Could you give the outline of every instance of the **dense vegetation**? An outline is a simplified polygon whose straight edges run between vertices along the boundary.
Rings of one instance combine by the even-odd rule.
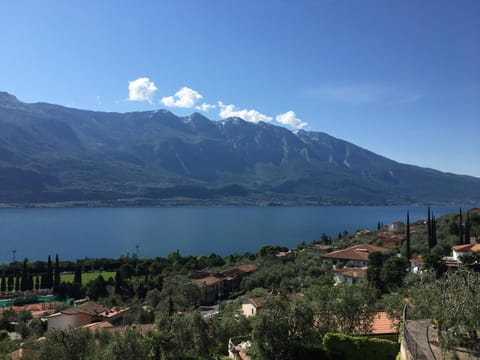
[[[441,345],[447,350],[460,346],[477,351],[480,325],[480,310],[476,297],[480,290],[480,254],[467,255],[457,272],[448,271],[439,258],[448,254],[452,245],[465,242],[466,233],[473,238],[480,233],[480,210],[473,210],[465,214],[452,214],[436,219],[435,231],[432,230],[433,214],[425,221],[407,225],[401,232],[411,231],[411,256],[424,255],[426,270],[421,275],[408,274],[408,260],[394,253],[372,253],[366,280],[352,285],[334,283],[331,265],[312,249],[313,244],[301,244],[285,258],[277,258],[276,254],[287,249],[274,246],[264,246],[256,253],[232,254],[224,258],[214,254],[207,256],[183,256],[176,251],[165,258],[139,259],[134,256],[115,259],[83,259],[76,262],[53,261],[17,262],[2,266],[2,292],[15,289],[51,288],[59,298],[87,296],[103,304],[114,306],[128,306],[133,310],[123,320],[123,325],[130,325],[120,333],[104,331],[91,332],[81,329],[45,333],[45,325],[26,310],[17,314],[10,310],[3,311],[0,320],[0,352],[5,355],[18,347],[20,342],[9,339],[5,332],[14,330],[21,335],[24,348],[37,350],[35,359],[196,359],[221,358],[227,355],[228,339],[244,337],[251,340],[250,354],[256,359],[296,359],[307,358],[330,359],[353,359],[352,351],[372,359],[387,359],[398,350],[398,344],[356,337],[367,334],[374,314],[379,310],[386,310],[392,318],[401,319],[403,305],[409,304],[409,318],[428,318],[434,320],[440,332]],[[193,271],[216,271],[247,263],[255,263],[258,270],[242,280],[240,288],[220,303],[219,311],[208,314],[199,305],[199,290],[188,279]],[[329,243],[340,248],[363,242],[380,243],[375,232],[368,234],[349,234],[345,232],[332,238],[324,234],[314,243]],[[255,317],[246,318],[240,311],[243,298],[261,296],[266,303]],[[141,332],[139,326],[146,323],[156,323],[156,330],[148,333]],[[70,272],[71,282],[65,282],[64,272]],[[44,341],[36,341],[42,335],[46,336]],[[91,278],[92,272],[97,272],[97,277]],[[108,279],[101,274],[112,274]],[[405,241],[401,253],[406,251]],[[91,277],[87,283],[85,274]]]

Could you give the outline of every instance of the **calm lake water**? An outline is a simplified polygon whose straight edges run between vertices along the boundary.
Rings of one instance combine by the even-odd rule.
[[[45,260],[49,254],[53,256],[58,253],[60,258],[66,260],[88,257],[117,257],[135,252],[138,243],[140,257],[164,256],[178,249],[182,255],[207,255],[213,252],[223,256],[235,252],[242,253],[247,251],[256,252],[262,245],[271,244],[293,247],[303,241],[308,242],[319,238],[323,232],[333,236],[344,230],[351,232],[360,229],[376,229],[378,220],[386,224],[399,220],[403,221],[409,208],[411,221],[427,218],[426,206],[351,207],[343,206],[323,207],[173,207],[151,208],[56,208],[34,209],[0,209],[0,263],[12,261],[12,250],[16,250],[16,259]],[[437,216],[458,211],[459,206],[431,207]]]

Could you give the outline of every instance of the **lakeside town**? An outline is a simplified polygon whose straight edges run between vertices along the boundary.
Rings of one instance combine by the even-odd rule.
[[[350,234],[346,231],[335,236],[324,234],[311,243],[302,243],[293,249],[265,244],[257,253],[231,254],[223,258],[215,254],[207,256],[183,256],[177,251],[164,258],[144,259],[134,255],[117,259],[86,259],[70,262],[48,256],[48,261],[15,261],[1,266],[0,352],[5,359],[126,359],[461,359],[479,358],[478,340],[480,324],[477,294],[480,289],[480,208],[437,218],[429,209],[425,219],[411,223],[407,212],[405,220],[385,225],[379,222],[376,231],[360,230]]]

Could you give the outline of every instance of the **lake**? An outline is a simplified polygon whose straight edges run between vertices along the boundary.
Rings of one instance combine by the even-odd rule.
[[[399,220],[404,222],[408,208],[412,222],[427,217],[427,208],[423,206],[386,206],[382,207],[360,206],[311,206],[305,207],[159,207],[137,208],[82,208],[0,209],[0,242],[2,250],[0,256],[0,263],[10,262],[16,249],[16,260],[46,260],[49,255],[59,254],[60,259],[67,260],[88,257],[116,257],[135,253],[137,244],[140,257],[165,256],[178,249],[182,255],[207,255],[213,252],[223,256],[233,253],[256,252],[262,245],[271,244],[292,247],[304,241],[309,242],[320,238],[322,232],[334,236],[345,229],[350,232],[360,229],[376,229],[378,220],[386,224]],[[458,211],[460,206],[433,206],[432,209],[436,216]]]

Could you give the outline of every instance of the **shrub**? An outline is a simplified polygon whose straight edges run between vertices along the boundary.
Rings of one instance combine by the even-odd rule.
[[[332,359],[355,360],[361,360],[365,359],[376,360],[390,360],[395,358],[399,351],[399,344],[388,340],[364,337],[349,336],[343,334],[329,333],[325,335],[323,342],[324,348],[329,354]]]

